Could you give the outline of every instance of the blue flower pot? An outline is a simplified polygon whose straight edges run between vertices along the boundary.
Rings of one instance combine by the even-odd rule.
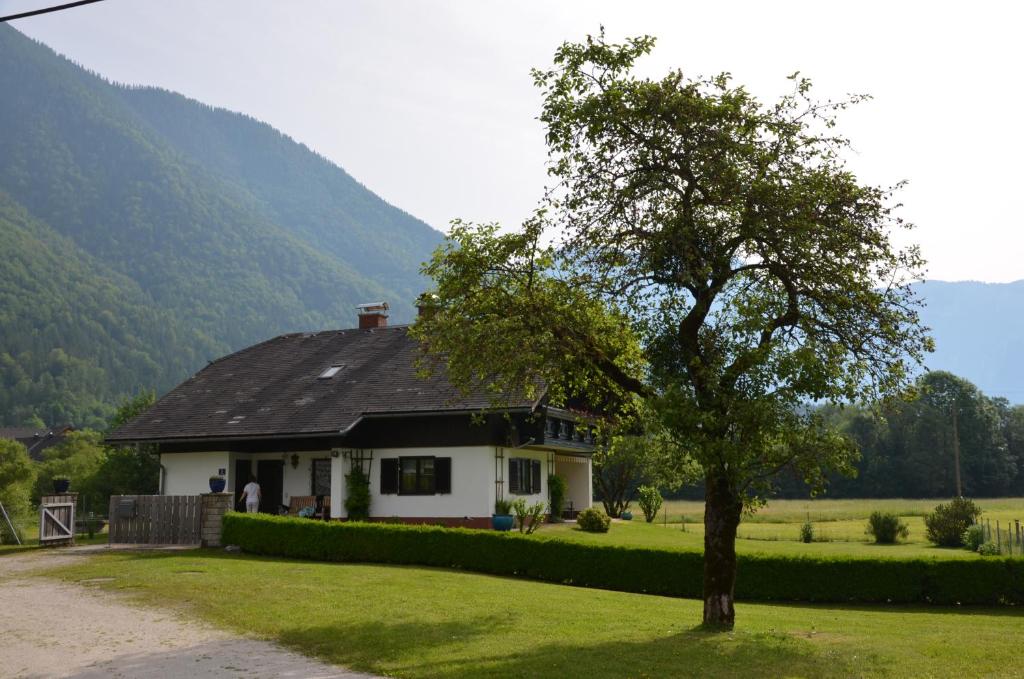
[[[627,521],[631,521],[633,518],[633,514],[629,511],[623,511],[620,516],[621,519]]]
[[[67,492],[69,488],[70,484],[70,479],[54,479],[52,483],[53,483],[54,494],[62,494]]]
[[[514,525],[514,517],[511,515],[492,515],[492,529],[499,531],[511,531]]]
[[[212,493],[220,493],[224,491],[226,486],[226,478],[211,478],[209,481],[209,486]]]

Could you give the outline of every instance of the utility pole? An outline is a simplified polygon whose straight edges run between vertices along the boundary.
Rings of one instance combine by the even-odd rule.
[[[955,466],[956,497],[963,497],[960,462],[960,446],[958,428],[958,408],[955,401],[951,408],[952,421],[953,447]]]

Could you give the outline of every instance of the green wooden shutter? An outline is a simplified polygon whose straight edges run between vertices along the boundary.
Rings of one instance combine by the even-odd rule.
[[[541,492],[541,461],[535,459],[530,461],[531,465],[532,478],[531,491],[532,494],[537,494]]]
[[[520,488],[521,486],[519,458],[509,458],[509,492],[517,494],[521,492]]]
[[[451,493],[451,457],[436,457],[434,461],[435,489],[435,493],[447,494]]]
[[[386,458],[381,460],[381,473],[380,494],[396,494],[398,490],[399,462],[398,458]]]

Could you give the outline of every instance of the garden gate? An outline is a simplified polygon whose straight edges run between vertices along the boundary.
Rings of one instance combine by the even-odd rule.
[[[45,546],[68,545],[74,544],[75,516],[75,510],[77,499],[77,493],[65,493],[67,494],[47,495],[42,496],[40,503],[40,517],[39,538],[40,544]]]

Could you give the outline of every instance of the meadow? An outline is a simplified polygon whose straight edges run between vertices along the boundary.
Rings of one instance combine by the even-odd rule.
[[[867,559],[919,557],[964,559],[979,558],[976,554],[960,549],[938,548],[927,541],[924,515],[934,509],[940,500],[890,499],[816,500],[773,500],[753,513],[743,516],[737,534],[737,552],[742,553],[758,553],[825,556],[829,555],[862,557]],[[699,551],[703,549],[703,503],[696,501],[667,501],[654,522],[647,524],[638,506],[631,506],[634,516],[633,521],[614,521],[608,534],[584,533],[570,523],[545,525],[537,534],[581,541]],[[894,545],[877,545],[866,531],[868,517],[874,511],[892,512],[899,515],[909,528],[909,537]],[[983,510],[982,521],[989,521],[994,529],[997,522],[1004,529],[1018,519],[1024,522],[1024,498],[996,498],[975,501]],[[801,525],[809,520],[814,528],[814,542],[800,542]]]

